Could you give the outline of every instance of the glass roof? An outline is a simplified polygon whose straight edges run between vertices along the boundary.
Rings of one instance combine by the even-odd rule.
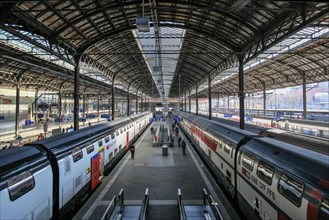
[[[175,72],[179,56],[180,54],[176,52],[181,50],[182,45],[185,34],[185,30],[176,28],[160,27],[156,29],[152,27],[149,32],[139,32],[136,30],[132,31],[137,40],[137,42],[150,71],[152,75],[153,79],[162,98],[168,98],[170,89]]]
[[[276,57],[281,55],[290,53],[310,43],[319,39],[323,39],[329,35],[329,28],[325,27],[307,27],[292,35],[281,42],[270,48],[250,61],[244,65],[244,70],[245,72],[260,65],[264,62],[270,59],[274,59]],[[229,78],[234,76],[238,74],[238,67],[233,67],[224,71],[215,77],[211,85],[216,85]],[[207,88],[207,83],[201,85],[200,90],[201,91]]]
[[[37,57],[55,64],[61,66],[70,70],[74,70],[74,66],[69,63],[64,61],[57,57],[51,54],[45,50],[32,44],[25,40],[15,36],[12,34],[2,29],[0,29],[0,41],[3,43],[7,44],[27,53],[33,55]],[[17,29],[18,32],[34,40],[41,45],[48,47],[49,47],[49,42],[41,36]],[[60,53],[64,54],[64,50],[59,47],[55,48],[58,49]]]

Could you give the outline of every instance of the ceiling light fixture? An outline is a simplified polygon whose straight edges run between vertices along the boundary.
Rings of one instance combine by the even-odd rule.
[[[136,25],[139,32],[149,32],[150,30],[150,26],[148,17],[144,17],[144,0],[142,2],[142,17],[136,17]]]

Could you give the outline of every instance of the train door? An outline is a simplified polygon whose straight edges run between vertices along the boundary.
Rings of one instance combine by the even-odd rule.
[[[99,174],[100,172],[99,173],[100,164],[99,166],[100,161],[99,157],[101,156],[98,154],[97,154],[91,158],[91,189],[92,191],[96,188],[99,183]]]
[[[126,148],[128,151],[129,147],[129,132],[130,131],[126,132]]]
[[[99,153],[99,177],[102,177],[104,172],[104,160],[105,152],[104,150],[100,152]]]
[[[255,215],[261,218],[262,209],[261,205],[262,207],[261,200],[259,200],[256,196],[255,199],[255,203],[254,201],[255,207],[254,206],[255,214]]]

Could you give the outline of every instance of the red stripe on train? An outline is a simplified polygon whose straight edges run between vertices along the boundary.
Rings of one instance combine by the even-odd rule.
[[[315,204],[311,203],[310,201],[308,202],[307,213],[307,219],[318,219],[319,211],[318,203],[319,205],[323,197],[323,194],[313,189],[312,189],[310,193],[310,196],[314,198],[319,201]]]
[[[328,189],[329,189],[329,182],[325,180],[321,179],[318,181],[318,184]]]

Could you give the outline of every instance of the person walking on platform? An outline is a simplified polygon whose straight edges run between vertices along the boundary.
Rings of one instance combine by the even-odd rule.
[[[176,136],[178,136],[179,130],[178,125],[175,129],[176,133]]]
[[[174,147],[174,137],[171,133],[170,138],[170,146],[173,147]]]
[[[133,144],[131,144],[129,149],[131,153],[131,159],[134,159],[135,147]]]
[[[184,140],[182,140],[182,145],[181,143],[182,147],[183,155],[186,155],[186,144]]]
[[[180,135],[178,138],[178,147],[181,147],[181,143],[182,139]]]

